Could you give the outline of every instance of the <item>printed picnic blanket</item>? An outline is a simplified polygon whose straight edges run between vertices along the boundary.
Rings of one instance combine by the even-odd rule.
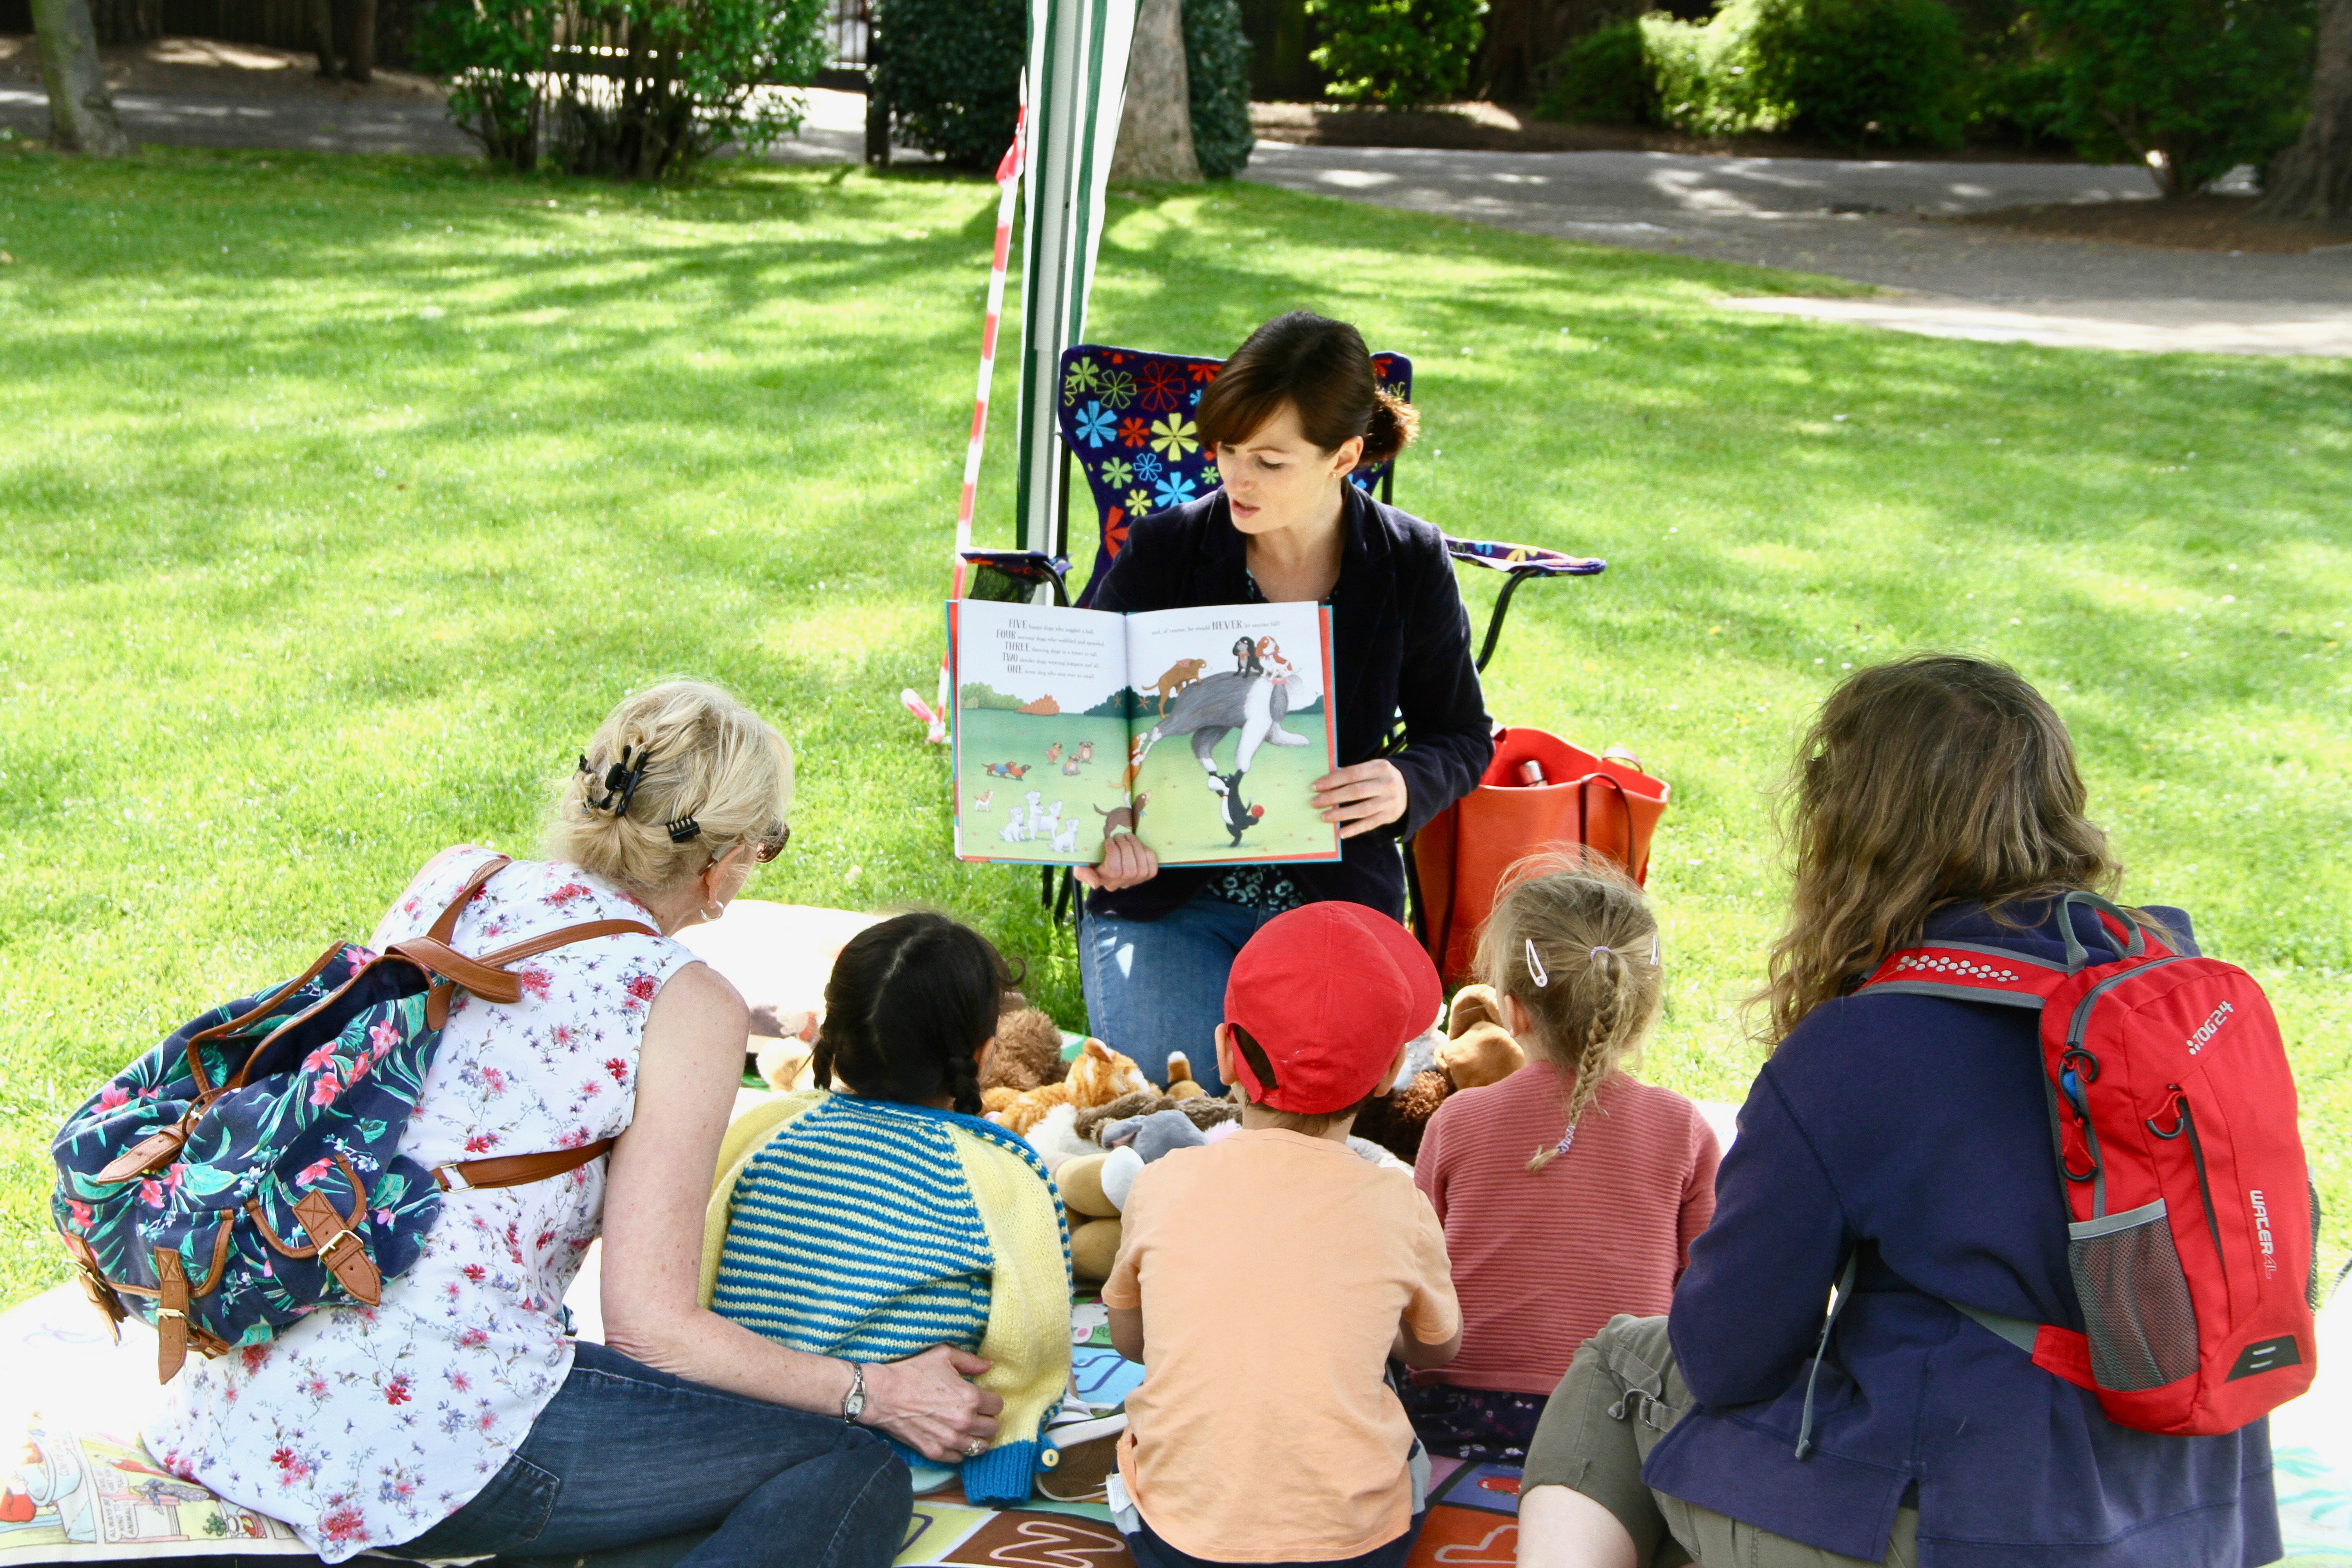
[[[131,1322],[119,1349],[80,1292],[64,1286],[0,1314],[0,1568],[42,1563],[228,1555],[308,1554],[288,1529],[164,1473],[147,1458],[136,1435],[141,1417],[157,1395],[152,1330]],[[2352,1374],[2325,1352],[2352,1353],[2352,1293],[2344,1292],[2322,1321],[2322,1380],[2307,1396],[2273,1417],[2286,1568],[2352,1568],[2352,1401],[2342,1394]],[[947,1470],[917,1480],[949,1484],[919,1495],[900,1565],[991,1564],[1000,1568],[1131,1568],[1132,1560],[1100,1502],[1036,1500],[1019,1510],[989,1510],[964,1502]],[[1503,1568],[1516,1561],[1517,1469],[1434,1459],[1431,1506],[1412,1568]],[[1073,1310],[1074,1386],[1079,1415],[1113,1413],[1143,1375],[1110,1348],[1103,1310],[1088,1299]]]

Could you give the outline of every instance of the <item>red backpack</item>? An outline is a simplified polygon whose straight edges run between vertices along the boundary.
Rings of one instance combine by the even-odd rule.
[[[2081,891],[2063,899],[2064,964],[1989,945],[1940,942],[1892,953],[1862,987],[2039,1009],[2045,1086],[2069,1215],[2068,1261],[2087,1333],[1955,1307],[2030,1353],[2037,1365],[2095,1394],[2108,1417],[2134,1429],[2173,1435],[2215,1435],[2235,1431],[2305,1391],[2315,1373],[2315,1304],[2318,1205],[2298,1134],[2295,1087],[2276,1022],[2262,989],[2236,966],[2154,942],[2113,903]],[[2094,963],[2065,919],[2076,902],[2095,906],[2120,956]]]

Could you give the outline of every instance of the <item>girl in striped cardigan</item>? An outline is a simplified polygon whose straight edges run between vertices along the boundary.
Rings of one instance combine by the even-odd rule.
[[[780,1097],[736,1121],[723,1148],[704,1257],[715,1310],[791,1347],[857,1363],[901,1359],[944,1342],[986,1360],[975,1381],[1004,1400],[993,1444],[974,1446],[961,1467],[964,1495],[974,1503],[1003,1506],[1027,1499],[1036,1469],[1053,1462],[1043,1431],[1070,1376],[1068,1233],[1057,1192],[1026,1141],[980,1118],[979,1080],[1011,976],[987,940],[940,914],[899,915],[864,931],[843,949],[826,987],[826,1013],[812,1064],[819,1089]]]

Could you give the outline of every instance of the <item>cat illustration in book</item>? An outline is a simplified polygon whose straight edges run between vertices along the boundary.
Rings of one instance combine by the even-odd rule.
[[[1240,788],[1244,775],[1239,770],[1223,777],[1223,813],[1225,827],[1231,836],[1233,847],[1240,848],[1244,832],[1262,822],[1265,809],[1263,804],[1248,805],[1244,803]]]
[[[1139,832],[1140,816],[1151,799],[1150,792],[1146,791],[1134,797],[1132,805],[1123,805],[1106,811],[1098,806],[1092,807],[1105,819],[1104,835],[1106,841],[1122,832],[1133,834]]]
[[[1170,699],[1172,695],[1200,679],[1207,663],[1205,659],[1189,658],[1176,661],[1154,684],[1153,689],[1159,698],[1160,717],[1165,717]]]

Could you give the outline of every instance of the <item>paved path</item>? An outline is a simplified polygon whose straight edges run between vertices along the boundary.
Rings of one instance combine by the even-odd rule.
[[[133,141],[183,146],[257,148],[350,153],[470,155],[479,151],[452,122],[441,103],[423,97],[364,97],[350,100],[284,95],[122,92],[116,95],[116,106]],[[800,134],[772,150],[772,162],[856,162],[862,159],[864,100],[856,94],[812,90],[809,118]],[[0,85],[0,125],[39,137],[48,133],[48,101],[39,89]],[[901,151],[899,156],[919,161],[923,154]]]
[[[1999,229],[1927,220],[2020,204],[2145,199],[2156,194],[2147,172],[2132,166],[1734,158],[1636,153],[1507,153],[1291,146],[1260,142],[1244,177],[1264,183],[1584,241],[1815,272],[1908,291],[1926,298],[1850,302],[1758,301],[1760,307],[1946,335],[2098,347],[2254,353],[2352,353],[2352,249],[2303,255],[2239,256],[2031,237]]]

